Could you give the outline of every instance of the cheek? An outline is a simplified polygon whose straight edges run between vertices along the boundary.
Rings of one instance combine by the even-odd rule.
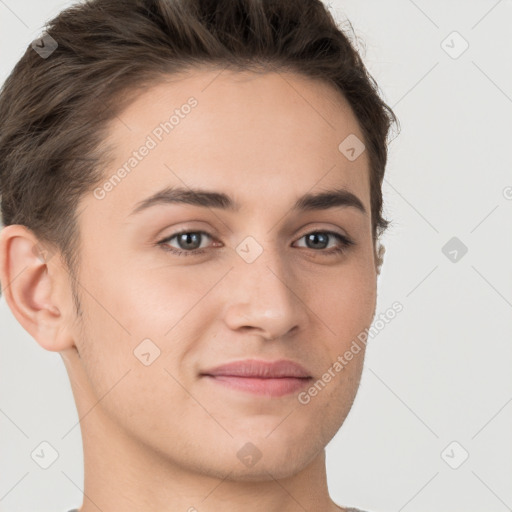
[[[351,340],[371,324],[375,310],[376,300],[376,280],[375,273],[361,265],[348,265],[344,267],[340,267],[339,271],[314,280],[315,287],[309,290],[310,308],[325,327],[326,333],[333,341],[330,345],[337,346]]]
[[[182,347],[177,344],[173,345],[172,331],[167,337],[161,335],[162,330],[168,330],[173,323],[169,316],[147,309],[147,304],[141,304],[139,309],[133,308],[136,304],[125,296],[126,303],[132,307],[127,310],[131,315],[118,315],[116,321],[92,299],[83,304],[87,315],[87,322],[79,345],[83,347],[81,362],[84,371],[83,388],[86,396],[84,402],[87,411],[95,411],[90,417],[90,421],[94,421],[94,415],[103,415],[116,424],[141,436],[158,428],[162,438],[169,432],[154,424],[156,418],[161,418],[162,425],[166,426],[178,409],[185,414],[195,403],[179,383],[184,380],[175,362],[181,360]],[[161,320],[160,325],[154,325],[157,318]],[[110,309],[113,315],[117,310]]]
[[[123,397],[119,404],[116,400],[110,404],[117,410],[125,402],[124,413],[133,414],[130,407],[138,408],[151,407],[153,396],[171,394],[183,395],[178,389],[169,389],[178,386],[166,370],[175,374],[175,368],[187,348],[188,333],[198,307],[194,308],[200,298],[206,294],[211,285],[206,279],[191,279],[192,272],[185,274],[178,269],[173,272],[160,266],[143,270],[140,265],[122,258],[122,254],[116,259],[110,258],[102,262],[92,258],[80,279],[88,293],[83,291],[84,329],[80,336],[80,344],[85,355],[83,363],[97,399],[108,393],[118,394]],[[180,375],[174,375],[180,381]]]
[[[326,283],[323,290],[314,301],[314,310],[321,319],[325,336],[324,344],[327,364],[317,386],[319,390],[316,398],[319,411],[323,411],[329,418],[325,425],[327,429],[331,428],[348,413],[357,392],[363,367],[366,345],[361,339],[365,339],[364,335],[371,324],[375,313],[376,297],[376,278],[367,265],[357,264],[340,270],[338,276]],[[332,431],[328,430],[324,433],[328,436]]]
[[[121,253],[100,262],[94,253],[95,264],[90,266],[83,280],[89,292],[87,295],[90,323],[100,338],[109,337],[104,341],[115,349],[120,345],[127,345],[127,342],[121,342],[122,338],[128,339],[132,350],[145,338],[157,340],[166,339],[166,333],[184,317],[198,299],[207,292],[209,283],[201,279],[191,279],[193,272],[182,272],[177,268],[166,267],[162,264],[150,266],[137,258],[131,258]]]

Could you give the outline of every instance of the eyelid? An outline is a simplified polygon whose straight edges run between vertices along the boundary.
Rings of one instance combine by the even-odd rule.
[[[335,234],[340,236],[349,242],[354,242],[351,236],[342,230],[342,232],[335,231],[335,230],[329,227],[320,227],[316,225],[311,226],[307,226],[297,239],[299,239],[309,234],[319,232]],[[199,233],[207,236],[212,239],[217,240],[216,237],[209,232],[202,229],[186,226],[181,228],[167,236],[160,239],[157,243],[161,243],[173,238],[181,234],[186,233]],[[341,229],[336,227],[335,229]]]
[[[336,226],[326,227],[325,224],[322,226],[318,226],[318,223],[313,223],[313,225],[308,225],[304,230],[299,232],[303,233],[297,238],[300,238],[308,234],[315,232],[333,233],[341,236],[347,239],[352,239],[345,231],[340,228]],[[335,230],[338,228],[339,232]]]

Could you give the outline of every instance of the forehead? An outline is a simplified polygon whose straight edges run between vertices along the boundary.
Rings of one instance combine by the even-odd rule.
[[[316,187],[345,187],[358,195],[369,211],[368,158],[366,150],[355,161],[350,161],[338,148],[347,137],[364,138],[353,111],[340,92],[327,83],[288,72],[259,73],[204,69],[197,69],[175,76],[165,76],[160,82],[140,91],[132,102],[110,125],[107,144],[114,149],[114,158],[104,177],[113,184],[100,207],[108,214],[126,217],[137,202],[162,187],[173,186],[222,190],[248,207],[274,198],[283,201],[286,194],[294,198]]]

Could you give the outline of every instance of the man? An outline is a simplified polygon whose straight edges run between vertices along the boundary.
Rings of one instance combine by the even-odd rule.
[[[378,96],[358,56],[320,2],[204,2],[95,0],[65,11],[52,21],[38,47],[55,48],[48,56],[30,48],[7,81],[0,97],[0,147],[3,229],[0,236],[0,279],[7,303],[18,321],[44,349],[60,353],[67,369],[81,421],[85,467],[84,500],[79,512],[148,511],[345,511],[328,497],[324,448],[341,427],[356,396],[364,358],[364,343],[344,357],[375,316],[377,278],[383,253],[377,239],[388,223],[381,216],[381,186],[386,160],[386,136],[393,114]]]

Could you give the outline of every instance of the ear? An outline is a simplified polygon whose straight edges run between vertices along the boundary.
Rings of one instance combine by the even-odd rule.
[[[67,273],[60,263],[58,254],[49,250],[37,239],[31,230],[22,225],[10,225],[3,228],[0,234],[0,281],[5,299],[14,316],[26,331],[45,349],[51,351],[62,351],[75,345],[69,329],[72,311],[64,291],[68,281]]]
[[[379,242],[378,244],[378,248],[375,254],[375,262],[377,274],[379,275],[381,271],[381,267],[383,263],[383,258],[385,251],[385,246],[383,245]]]

